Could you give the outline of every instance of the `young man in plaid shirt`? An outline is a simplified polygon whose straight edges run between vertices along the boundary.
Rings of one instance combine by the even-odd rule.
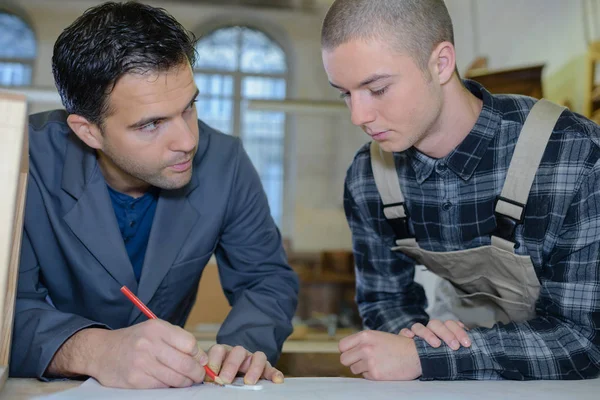
[[[523,96],[492,95],[476,82],[461,80],[456,70],[452,23],[443,0],[336,0],[328,12],[322,30],[323,61],[331,85],[339,90],[350,110],[352,122],[363,129],[373,140],[358,151],[346,177],[344,203],[351,232],[356,263],[357,300],[366,330],[340,341],[341,361],[355,373],[376,380],[441,379],[577,379],[598,377],[600,364],[600,128],[591,121],[551,103]],[[442,279],[436,293],[438,306],[428,316],[423,288],[414,281],[415,265],[423,265]]]

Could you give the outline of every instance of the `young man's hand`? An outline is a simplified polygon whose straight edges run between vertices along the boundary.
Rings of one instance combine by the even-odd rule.
[[[371,380],[412,380],[420,377],[422,373],[420,361],[414,340],[398,335],[382,332],[366,330],[347,337],[340,341],[339,348],[341,355],[340,360],[342,364],[349,367],[353,374],[361,374],[365,378]]]
[[[425,340],[430,346],[438,348],[441,344],[440,339],[444,341],[448,346],[454,350],[458,350],[462,346],[467,347],[471,347],[471,342],[466,331],[467,329],[462,322],[450,320],[443,322],[435,319],[429,321],[426,327],[420,323],[413,324],[410,329],[406,328],[402,329],[399,334],[407,338],[413,338],[417,336]]]
[[[280,371],[271,366],[263,352],[258,352],[252,353],[240,346],[233,347],[226,345],[220,345],[218,344],[211,347],[208,351],[208,366],[226,383],[231,383],[236,376],[240,373],[244,375],[244,384],[255,385],[259,379],[266,379],[276,383],[283,383],[284,377]]]

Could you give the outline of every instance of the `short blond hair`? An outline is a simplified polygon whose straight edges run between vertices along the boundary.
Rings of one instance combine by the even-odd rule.
[[[454,38],[452,22],[445,4],[443,0],[336,0],[332,5],[327,13],[322,26],[321,45],[324,50],[332,50],[351,40],[383,40],[392,48],[402,52],[407,52],[421,69],[426,69],[429,58],[434,48],[440,43],[446,41],[454,44]]]

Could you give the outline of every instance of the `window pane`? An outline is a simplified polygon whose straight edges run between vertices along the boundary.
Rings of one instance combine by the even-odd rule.
[[[244,146],[259,175],[268,198],[272,216],[279,225],[281,220],[283,199],[283,178],[284,134],[285,114],[280,112],[246,111],[243,114],[242,137]]]
[[[232,112],[233,104],[231,99],[226,99],[210,97],[199,97],[196,103],[198,118],[213,128],[230,135],[232,132]]]
[[[286,91],[286,83],[285,79],[281,79],[260,77],[244,77],[242,84],[242,94],[244,98],[251,99],[284,99]]]
[[[281,48],[277,44],[260,31],[244,28],[242,35],[242,49],[241,68],[242,72],[253,73],[285,73],[287,69],[285,55]]]
[[[216,96],[233,97],[233,76],[214,74],[195,74],[195,81],[201,96]]]
[[[206,37],[200,39],[196,47],[198,52],[196,64],[196,69],[209,69],[229,71],[234,71],[238,69],[238,53],[239,49],[238,42],[240,32],[240,28],[236,27],[218,29]]]
[[[256,141],[263,141],[274,140],[279,142],[283,142],[284,133],[285,113],[281,112],[260,111],[246,110],[243,114],[243,139],[245,143],[247,140]]]
[[[0,58],[12,58],[31,59],[35,58],[36,52],[36,42],[33,32],[25,22],[19,18],[13,15],[5,13],[0,13]]]
[[[30,85],[32,77],[32,69],[30,65],[18,63],[14,63],[0,62],[0,85],[5,86],[23,86]]]

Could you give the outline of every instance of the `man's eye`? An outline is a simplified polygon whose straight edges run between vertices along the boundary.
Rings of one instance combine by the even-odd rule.
[[[150,132],[155,131],[160,123],[160,121],[154,121],[148,124],[147,124],[140,128],[140,131],[146,132]]]
[[[196,99],[192,102],[191,102],[187,109],[184,111],[191,111],[194,107],[198,100]]]
[[[344,99],[350,96],[350,93],[348,92],[341,92],[340,94],[340,98],[343,99]]]

